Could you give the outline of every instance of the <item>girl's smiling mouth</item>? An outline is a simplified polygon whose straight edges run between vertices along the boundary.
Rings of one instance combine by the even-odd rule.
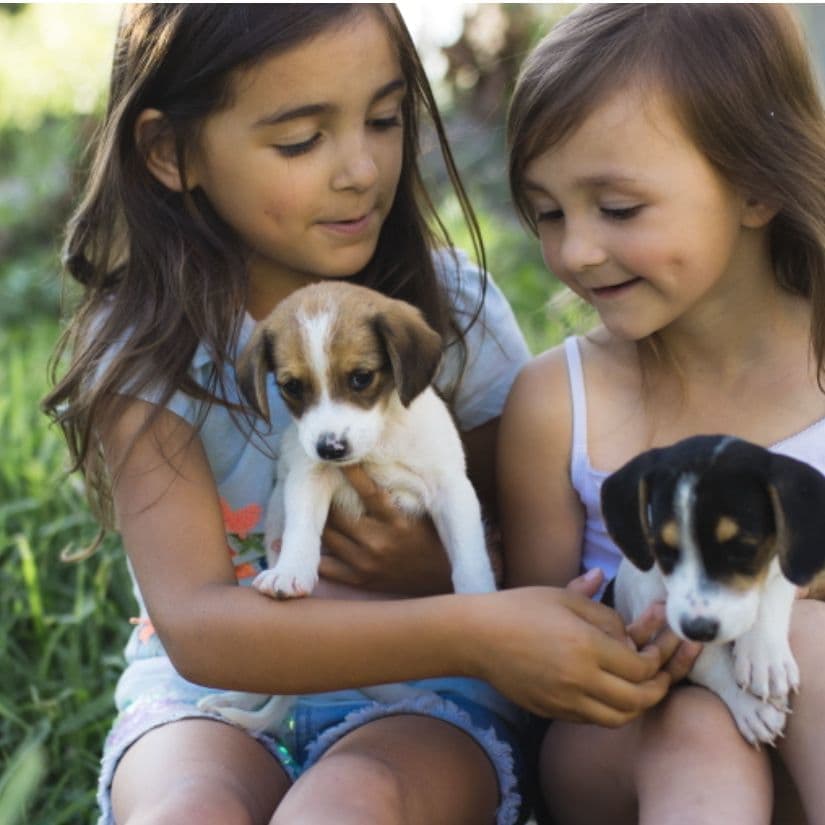
[[[366,231],[371,227],[376,214],[375,208],[364,214],[350,219],[343,219],[319,222],[320,227],[341,235],[352,236],[360,234]]]
[[[635,277],[619,283],[611,285],[599,287],[591,287],[588,291],[593,297],[603,299],[609,299],[623,295],[643,280],[639,277]]]

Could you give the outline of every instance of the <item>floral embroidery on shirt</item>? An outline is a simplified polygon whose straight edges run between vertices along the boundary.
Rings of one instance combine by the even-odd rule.
[[[227,548],[233,562],[236,579],[242,583],[255,577],[262,567],[261,561],[265,553],[263,546],[263,534],[251,532],[261,519],[262,507],[257,503],[249,504],[234,510],[225,499],[221,498],[220,502],[227,538]]]
[[[231,557],[233,561],[236,580],[241,581],[250,577],[256,576],[259,571],[254,564],[247,562],[240,562],[237,558],[239,554],[237,550],[233,549],[230,545],[227,545]]]
[[[245,539],[261,518],[262,510],[261,506],[256,503],[249,504],[236,510],[232,509],[225,499],[221,498],[220,502],[225,528],[227,532],[237,535],[241,540]]]

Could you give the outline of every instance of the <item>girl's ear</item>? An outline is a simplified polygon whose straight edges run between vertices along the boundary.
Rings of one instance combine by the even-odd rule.
[[[764,227],[774,218],[778,211],[778,209],[754,197],[748,197],[745,201],[743,210],[742,221],[743,226],[756,229]]]
[[[185,186],[182,171],[179,166],[174,134],[162,112],[156,109],[145,109],[138,116],[135,126],[135,140],[149,170],[154,177],[170,190],[177,192],[192,188],[193,182],[187,179]]]

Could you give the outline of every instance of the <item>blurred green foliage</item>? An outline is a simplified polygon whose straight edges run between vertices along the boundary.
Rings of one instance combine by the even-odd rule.
[[[0,6],[0,145],[0,325],[15,324],[41,314],[56,319],[60,289],[58,257],[64,225],[74,197],[76,171],[102,101],[118,10],[115,6],[83,4],[54,5],[50,4]]]

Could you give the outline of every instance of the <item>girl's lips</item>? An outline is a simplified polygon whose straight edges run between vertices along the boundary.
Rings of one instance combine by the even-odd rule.
[[[372,210],[365,214],[352,220],[324,221],[319,222],[321,227],[337,234],[347,236],[355,236],[362,233],[370,228],[375,212]]]
[[[633,278],[629,280],[615,285],[594,288],[591,288],[590,292],[594,297],[603,298],[612,298],[623,294],[637,284],[641,282],[641,278]]]

